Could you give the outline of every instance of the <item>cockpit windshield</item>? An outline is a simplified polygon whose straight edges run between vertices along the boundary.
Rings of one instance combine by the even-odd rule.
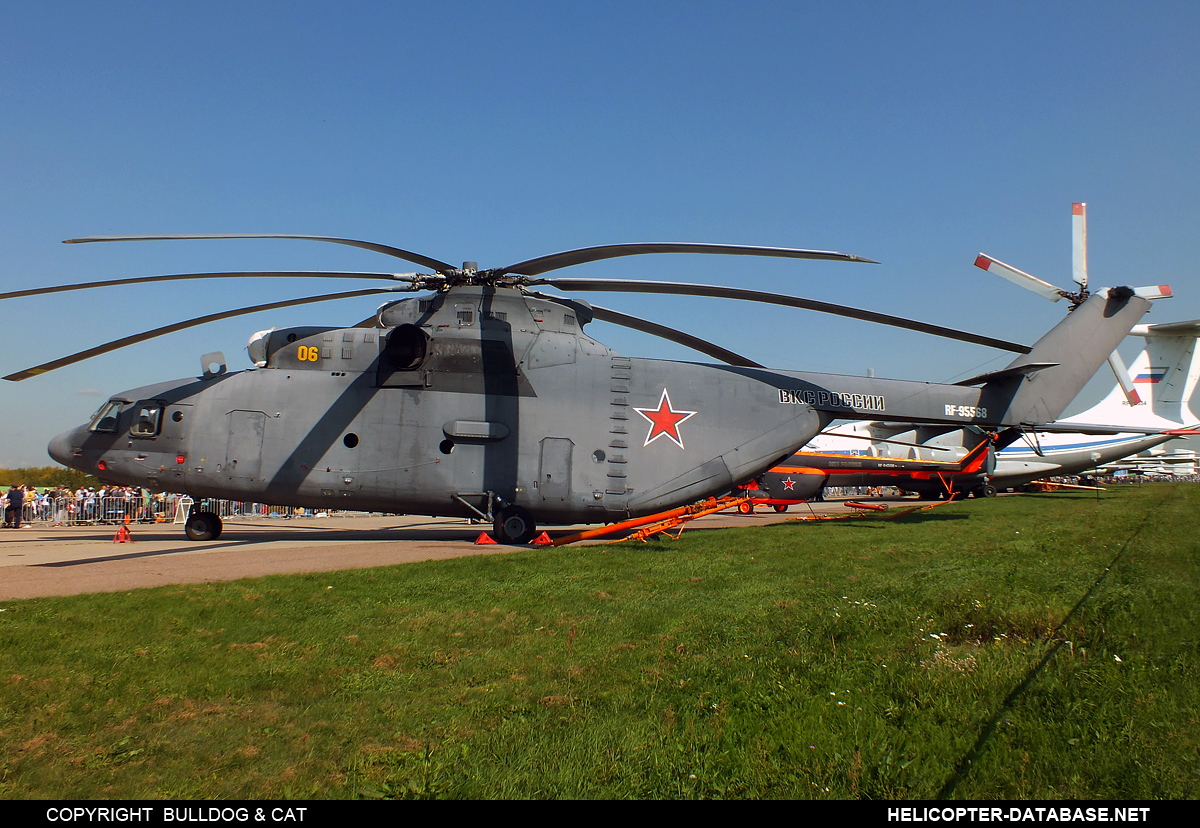
[[[90,432],[109,433],[117,433],[121,402],[113,400],[106,403],[94,415],[88,428]]]

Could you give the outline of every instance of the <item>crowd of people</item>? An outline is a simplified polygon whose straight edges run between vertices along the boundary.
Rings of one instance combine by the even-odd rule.
[[[36,522],[62,525],[105,522],[153,522],[162,516],[169,520],[174,507],[174,495],[154,494],[147,490],[134,487],[87,487],[74,490],[64,487],[38,488],[31,486],[13,486],[0,499],[0,504],[4,508],[4,528],[16,528]]]
[[[155,493],[143,488],[110,486],[71,488],[61,486],[55,487],[13,486],[6,491],[0,490],[0,508],[4,515],[4,528],[23,528],[36,524],[58,526],[106,524],[171,522],[187,513],[192,504],[190,496],[171,493]],[[222,518],[239,517],[289,518],[309,515],[328,516],[341,513],[328,510],[317,513],[310,509],[275,506],[251,502],[205,499],[203,507]]]

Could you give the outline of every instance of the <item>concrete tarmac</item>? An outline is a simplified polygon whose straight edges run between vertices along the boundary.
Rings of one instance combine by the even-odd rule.
[[[523,547],[474,544],[476,538],[491,527],[461,519],[358,514],[325,518],[306,517],[289,519],[233,518],[225,521],[223,533],[217,541],[197,542],[186,539],[182,526],[169,524],[130,525],[132,543],[115,543],[116,525],[57,527],[39,523],[16,530],[0,530],[0,600],[128,590],[163,585],[226,581],[272,574],[289,574],[363,568],[484,554],[502,554],[520,551]],[[685,531],[761,525],[815,513],[802,503],[781,514],[761,507],[752,515],[722,513],[692,521]],[[848,511],[840,502],[812,504],[816,513]],[[565,535],[588,527],[556,527],[549,531],[552,537]],[[916,502],[890,502],[893,509]]]

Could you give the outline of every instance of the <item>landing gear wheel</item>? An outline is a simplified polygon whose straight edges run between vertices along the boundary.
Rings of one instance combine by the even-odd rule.
[[[788,504],[775,504],[773,507],[774,511],[778,513],[783,513],[788,510],[789,506]]]
[[[221,534],[224,525],[216,514],[209,512],[199,512],[190,514],[185,524],[185,533],[190,540],[199,541],[216,540]]]
[[[518,506],[511,506],[505,508],[496,516],[493,527],[496,540],[502,544],[523,545],[529,543],[536,535],[536,527],[532,514],[527,510]]]
[[[980,488],[977,493],[987,498],[997,497],[997,491],[995,487],[989,484]]]
[[[754,505],[748,501],[745,502],[739,503],[737,508],[739,513],[745,515],[754,514]]]

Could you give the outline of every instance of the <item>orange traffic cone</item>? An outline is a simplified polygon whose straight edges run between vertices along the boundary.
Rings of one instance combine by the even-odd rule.
[[[543,531],[539,536],[534,539],[531,543],[536,546],[542,546],[549,545],[553,543],[547,532]]]
[[[474,542],[477,545],[495,545],[498,543],[486,533],[481,533]]]
[[[132,543],[134,542],[130,533],[127,525],[122,524],[113,539],[114,543],[120,542],[121,543]]]

